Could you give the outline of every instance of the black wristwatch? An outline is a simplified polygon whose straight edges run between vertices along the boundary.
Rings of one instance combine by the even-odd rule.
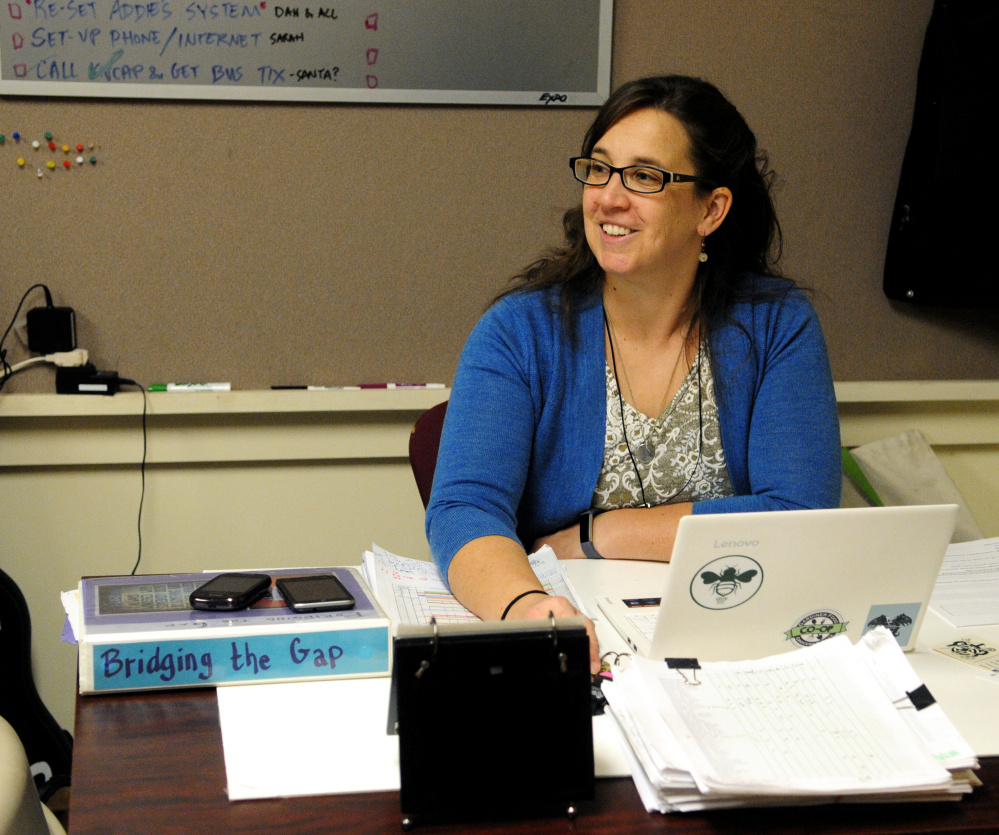
[[[581,548],[588,559],[603,559],[602,555],[595,549],[592,539],[593,518],[602,511],[595,509],[590,509],[581,514],[579,518],[580,532],[580,542]]]

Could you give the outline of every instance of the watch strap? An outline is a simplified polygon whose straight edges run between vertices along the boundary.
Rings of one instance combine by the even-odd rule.
[[[580,515],[579,519],[580,533],[580,541],[581,549],[588,559],[603,559],[603,556],[598,552],[593,543],[592,538],[593,518],[601,512],[595,509],[589,509]]]

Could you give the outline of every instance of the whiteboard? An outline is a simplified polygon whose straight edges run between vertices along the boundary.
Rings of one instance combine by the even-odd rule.
[[[291,101],[562,106],[597,106],[609,95],[613,0],[303,0],[0,0],[0,95],[194,99],[245,99]]]

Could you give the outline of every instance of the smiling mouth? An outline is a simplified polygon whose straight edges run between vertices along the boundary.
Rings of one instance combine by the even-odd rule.
[[[629,234],[634,230],[612,224],[606,223],[601,225],[601,229],[608,235],[614,237],[621,237]]]

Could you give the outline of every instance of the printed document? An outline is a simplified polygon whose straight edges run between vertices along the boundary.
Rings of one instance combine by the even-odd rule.
[[[963,627],[999,624],[999,537],[953,544],[948,547],[931,600],[931,606],[955,627]]]
[[[440,624],[465,622],[478,619],[451,594],[434,563],[395,555],[374,544],[371,551],[364,552],[362,572],[376,598],[392,622],[419,625],[429,623],[431,616]],[[552,594],[566,597],[579,609],[564,577],[563,570],[553,550],[546,545],[530,556],[530,562],[544,589]]]
[[[636,785],[648,811],[672,812],[773,804],[932,799],[956,799],[970,791],[975,779],[965,769],[978,767],[975,755],[921,683],[891,634],[879,626],[853,646],[845,635],[809,648],[753,661],[697,663],[694,658],[657,662],[642,658],[627,659],[615,670],[613,682],[603,684],[610,710],[629,750]]]

